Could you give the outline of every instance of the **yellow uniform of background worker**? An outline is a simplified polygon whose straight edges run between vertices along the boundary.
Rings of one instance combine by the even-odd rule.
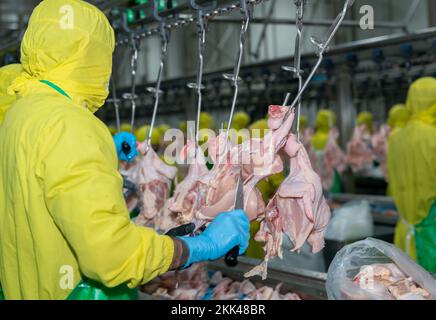
[[[327,109],[322,109],[318,111],[316,122],[316,131],[312,138],[312,146],[316,151],[320,151],[324,149],[327,143],[330,129],[334,127],[336,123],[336,116],[331,110]]]
[[[14,64],[8,65],[0,68],[0,124],[2,123],[6,112],[10,107],[16,98],[15,94],[8,94],[7,91],[8,88],[11,84],[22,72],[22,68],[20,64]]]
[[[389,180],[393,197],[401,217],[397,225],[395,235],[395,244],[408,253],[430,272],[436,273],[436,78],[423,78],[414,82],[409,89],[407,100],[407,108],[411,115],[411,119],[402,129],[396,130],[390,135],[388,150],[388,166]]]
[[[392,132],[398,129],[404,128],[410,119],[411,115],[410,110],[406,108],[407,107],[403,104],[397,104],[390,109],[388,116],[387,124],[388,124]]]
[[[372,133],[373,131],[373,114],[367,111],[363,111],[359,113],[356,118],[356,125],[360,126],[364,124],[369,133]]]

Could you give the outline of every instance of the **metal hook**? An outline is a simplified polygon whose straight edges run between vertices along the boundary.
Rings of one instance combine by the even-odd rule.
[[[112,74],[111,81],[112,100],[115,110],[116,122],[116,126],[118,134],[121,130],[120,118],[118,100],[116,94],[116,92],[115,81],[113,76]]]
[[[306,0],[295,0],[294,3],[296,7],[296,25],[297,31],[295,41],[294,63],[294,67],[286,66],[282,66],[282,69],[289,72],[293,72],[295,76],[298,80],[298,90],[301,90],[303,83],[302,73],[301,66],[301,45],[303,22],[304,11],[304,7],[306,4]],[[300,127],[301,105],[301,97],[298,101],[297,110],[296,132],[297,138],[297,142],[300,142]],[[288,93],[286,101],[289,99],[290,93]]]
[[[201,5],[197,4],[195,0],[190,0],[189,4],[196,12],[197,18],[196,18],[198,33],[198,58],[197,83],[187,83],[188,88],[195,89],[197,96],[197,111],[196,120],[195,137],[196,153],[199,141],[199,129],[200,117],[202,101],[202,90],[205,88],[203,84],[204,55],[206,35],[206,24],[204,16],[207,12],[215,9],[217,5],[217,1],[213,1],[205,5]]]
[[[123,98],[131,101],[132,112],[131,119],[131,133],[133,133],[134,127],[135,118],[136,106],[136,101],[135,101],[137,97],[136,92],[136,77],[137,65],[138,51],[136,41],[133,36],[132,38],[131,36],[132,46],[131,68],[131,92],[129,93],[125,93],[123,94]]]
[[[299,101],[303,93],[312,79],[322,62],[324,53],[328,50],[328,46],[338,30],[343,21],[348,10],[353,4],[355,0],[346,0],[341,12],[333,23],[329,30],[327,34],[326,40],[323,42],[314,37],[311,37],[311,41],[319,48],[318,59],[310,74],[309,75],[298,92],[291,105],[287,113],[284,118],[284,122],[291,115],[292,110]]]
[[[147,88],[147,92],[148,91],[154,94],[155,99],[152,117],[150,125],[146,137],[146,147],[145,154],[149,150],[151,142],[152,133],[154,128],[159,102],[160,95],[163,93],[160,89],[162,78],[163,71],[166,59],[167,53],[167,48],[169,40],[169,32],[166,27],[166,23],[164,18],[160,17],[158,11],[158,0],[153,0],[153,15],[155,19],[159,22],[159,26],[161,42],[161,52],[160,61],[157,78],[156,84],[155,88]]]
[[[230,114],[227,126],[225,141],[228,142],[229,135],[229,131],[231,127],[236,104],[239,91],[239,84],[241,80],[239,76],[240,69],[244,52],[244,46],[246,38],[246,35],[250,21],[252,16],[253,8],[253,4],[245,0],[240,0],[240,8],[243,15],[243,18],[240,33],[239,48],[237,60],[235,65],[233,74],[223,74],[224,78],[231,81],[234,88],[234,90],[231,108]],[[227,146],[226,142],[226,146],[224,152],[226,152]]]

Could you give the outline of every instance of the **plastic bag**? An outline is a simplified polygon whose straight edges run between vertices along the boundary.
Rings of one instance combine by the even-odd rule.
[[[436,280],[424,269],[416,263],[406,254],[393,245],[383,241],[371,238],[367,238],[344,247],[337,253],[329,268],[327,276],[326,287],[329,300],[394,300],[391,295],[384,293],[377,294],[366,290],[355,283],[352,280],[359,271],[361,266],[370,265],[380,263],[393,263],[406,275],[412,278],[412,280],[430,293],[430,300],[436,300]]]
[[[374,235],[373,218],[370,211],[370,204],[366,201],[352,201],[333,211],[333,216],[326,230],[325,238],[331,240],[341,241],[360,240]]]

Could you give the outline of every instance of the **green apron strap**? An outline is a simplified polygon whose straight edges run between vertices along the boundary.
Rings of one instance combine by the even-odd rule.
[[[138,289],[136,288],[131,289],[125,284],[112,288],[108,288],[97,282],[89,279],[83,279],[73,290],[67,298],[67,300],[138,300]]]
[[[340,176],[336,169],[335,171],[334,169],[333,183],[330,192],[334,194],[337,194],[342,192],[342,185]]]
[[[67,97],[70,99],[72,98],[63,90],[59,87],[53,83],[47,80],[40,80],[40,82],[45,84],[49,86],[54,89],[54,90]]]
[[[436,200],[432,206],[428,215],[423,221],[415,226],[415,239],[417,259],[418,263],[428,271],[432,273],[436,273]]]
[[[1,285],[0,286],[0,301],[2,300],[6,300],[5,299]]]

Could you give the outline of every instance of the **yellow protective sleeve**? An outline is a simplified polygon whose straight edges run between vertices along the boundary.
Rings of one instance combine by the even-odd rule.
[[[66,121],[58,121],[50,126],[46,134],[41,137],[40,149],[41,153],[40,180],[44,187],[44,193],[48,211],[77,258],[78,265],[82,274],[109,287],[113,287],[125,282],[131,287],[144,283],[167,271],[173,258],[173,242],[169,237],[159,235],[152,229],[134,225],[129,219],[127,208],[122,193],[122,179],[117,170],[116,152],[111,136],[103,124],[96,126],[97,119],[85,110],[73,107]]]

